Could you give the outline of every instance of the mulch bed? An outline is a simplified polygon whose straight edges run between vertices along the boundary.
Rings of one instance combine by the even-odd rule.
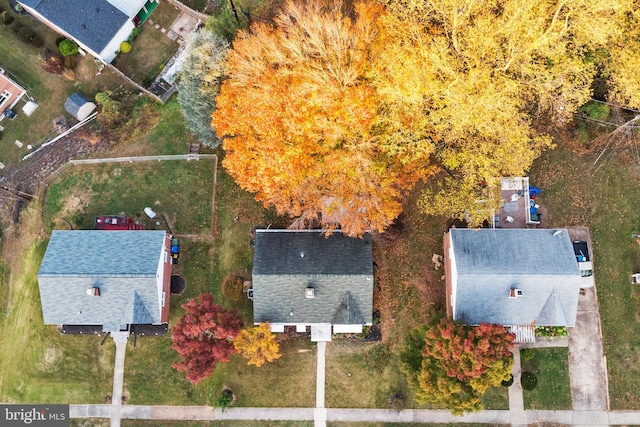
[[[165,323],[160,325],[132,325],[130,329],[131,333],[140,336],[160,336],[166,334],[168,331],[168,325],[169,324]]]
[[[58,328],[58,332],[65,334],[83,334],[87,335],[96,334],[103,334],[103,329],[102,325],[63,325]]]
[[[186,287],[186,283],[184,278],[179,275],[172,275],[171,277],[170,288],[170,293],[173,294],[178,295],[183,293]]]

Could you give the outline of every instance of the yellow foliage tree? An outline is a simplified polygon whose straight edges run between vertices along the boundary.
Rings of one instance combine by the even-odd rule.
[[[272,26],[260,23],[237,37],[228,65],[229,78],[223,84],[212,124],[224,138],[225,167],[242,187],[256,194],[257,200],[297,219],[300,226],[341,227],[346,234],[359,235],[368,230],[383,231],[400,212],[403,198],[418,180],[442,172],[420,202],[426,213],[467,218],[472,226],[479,225],[502,200],[487,193],[484,184],[499,176],[522,176],[543,151],[554,145],[545,128],[568,124],[577,109],[591,98],[593,78],[600,73],[608,74],[615,95],[631,106],[640,106],[640,84],[635,53],[640,46],[638,0],[385,0],[355,3],[352,10],[333,0],[289,1]]]
[[[264,322],[258,326],[248,329],[241,330],[233,343],[236,350],[244,357],[248,359],[247,365],[254,365],[258,367],[262,366],[264,363],[271,362],[281,357],[279,350],[279,344],[275,341],[275,336],[271,333],[269,324]]]
[[[640,76],[638,72],[638,51],[640,51],[640,0],[626,2],[619,7],[620,17],[615,22],[621,26],[605,51],[599,51],[600,55],[604,55],[604,74],[610,77],[609,82],[612,87],[612,97],[631,108],[640,109]]]
[[[447,174],[432,191],[426,194],[422,204],[427,213],[462,217],[466,211],[472,225],[479,225],[487,216],[487,211],[501,202],[499,198],[484,198],[482,183],[499,176],[518,176],[524,174],[543,150],[551,146],[551,138],[533,126],[534,117],[544,118],[544,123],[562,125],[572,118],[573,113],[591,97],[591,85],[597,70],[594,54],[620,34],[620,16],[631,0],[383,0],[389,13],[383,18],[388,41],[378,55],[374,85],[383,91],[394,107],[414,111],[413,116],[424,115],[432,123],[439,138],[433,160]],[[477,199],[485,199],[485,204],[477,204]]]

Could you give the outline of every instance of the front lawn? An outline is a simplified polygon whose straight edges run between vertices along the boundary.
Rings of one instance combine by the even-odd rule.
[[[537,378],[537,387],[531,391],[523,390],[524,401],[525,409],[564,410],[568,410],[572,408],[572,404],[568,366],[568,349],[564,347],[550,348],[543,348],[533,349],[534,357],[530,360],[526,360],[522,359],[522,371],[533,373]]]
[[[604,157],[604,163],[592,166],[602,147],[597,148],[590,152],[575,148],[560,147],[543,155],[534,165],[531,175],[533,184],[543,189],[540,203],[549,207],[550,226],[587,225],[590,229],[594,255],[594,274],[599,302],[604,342],[604,351],[607,358],[611,409],[640,410],[640,336],[637,332],[640,325],[640,289],[630,283],[629,274],[640,270],[640,257],[638,244],[633,235],[640,232],[640,170],[635,159],[635,152],[631,146],[625,150],[620,146]]]
[[[434,405],[427,403],[421,404],[416,401],[414,391],[409,387],[405,374],[398,369],[398,357],[390,351],[387,345],[380,343],[360,343],[348,340],[335,340],[327,346],[326,357],[326,383],[325,406],[331,408],[379,408],[383,409],[398,408],[391,403],[392,396],[396,395],[403,408],[440,409]],[[508,391],[505,387],[490,388],[483,398],[483,403],[486,409],[499,410],[508,410]]]
[[[482,402],[485,410],[509,410],[509,401],[508,388],[501,386],[489,388],[486,393],[482,397]]]
[[[390,409],[390,397],[395,394],[402,396],[400,399],[407,408],[414,408],[415,404],[405,376],[398,368],[398,361],[385,344],[379,343],[360,343],[348,341],[335,340],[328,345],[326,351],[326,379],[325,406],[329,408],[379,408]]]

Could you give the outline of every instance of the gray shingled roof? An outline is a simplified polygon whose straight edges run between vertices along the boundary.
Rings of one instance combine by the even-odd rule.
[[[329,274],[370,275],[372,267],[371,238],[368,234],[362,239],[350,238],[337,231],[327,238],[321,231],[313,230],[296,231],[288,230],[256,230],[256,248],[253,268],[254,274]]]
[[[156,277],[163,252],[165,231],[114,231],[76,230],[53,232],[38,275],[40,293],[44,320],[44,324],[104,325],[104,330],[117,330],[121,324],[161,324],[161,310]],[[87,296],[87,289],[99,287],[100,296]]]
[[[328,238],[318,231],[257,230],[253,272],[254,322],[293,323],[370,324],[372,320],[373,266],[370,235],[365,235],[363,239],[350,238],[337,231]],[[305,290],[309,287],[314,288],[314,298],[306,298]]]
[[[451,234],[457,280],[455,299],[455,319],[471,324],[478,324],[484,322],[511,325],[574,326],[581,283],[580,272],[567,231],[556,233],[558,229],[484,229],[480,230],[462,229],[451,229]],[[511,288],[523,290],[523,297],[509,298]]]
[[[129,19],[125,14],[105,0],[18,0],[23,4],[34,9],[45,18],[97,53],[100,53]]]
[[[46,253],[38,273],[39,277],[52,276],[87,276],[116,277],[155,276],[165,235],[165,231],[120,231],[116,232],[96,230],[55,230],[52,234]]]

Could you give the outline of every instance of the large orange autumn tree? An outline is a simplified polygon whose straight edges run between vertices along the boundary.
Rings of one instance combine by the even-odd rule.
[[[315,0],[287,4],[273,26],[262,24],[238,35],[228,65],[229,78],[223,85],[213,123],[216,132],[224,137],[225,165],[240,185],[256,194],[265,205],[274,205],[280,213],[299,218],[299,224],[319,223],[327,227],[340,225],[348,235],[357,235],[368,229],[382,231],[400,213],[402,196],[419,180],[436,170],[443,172],[420,200],[425,213],[467,218],[472,226],[479,226],[503,200],[486,193],[484,184],[499,176],[523,176],[541,153],[553,145],[546,129],[570,123],[577,109],[591,98],[594,78],[607,78],[611,96],[631,106],[640,105],[636,50],[640,49],[638,0],[372,0],[356,2],[352,10],[345,10],[340,0]]]
[[[384,101],[368,79],[373,56],[384,47],[375,44],[381,39],[379,20],[384,8],[373,3],[356,3],[353,10],[346,10],[342,4],[312,1],[307,3],[287,3],[273,25],[256,24],[250,32],[242,32],[237,36],[228,64],[229,78],[224,83],[217,99],[218,110],[213,114],[213,126],[218,134],[224,136],[223,146],[226,152],[223,164],[240,185],[253,193],[267,206],[274,205],[279,213],[295,217],[299,226],[320,225],[329,229],[339,226],[348,235],[360,235],[367,230],[383,231],[400,212],[403,194],[428,173],[428,158],[432,151],[432,131],[425,121],[395,109],[386,109]]]

